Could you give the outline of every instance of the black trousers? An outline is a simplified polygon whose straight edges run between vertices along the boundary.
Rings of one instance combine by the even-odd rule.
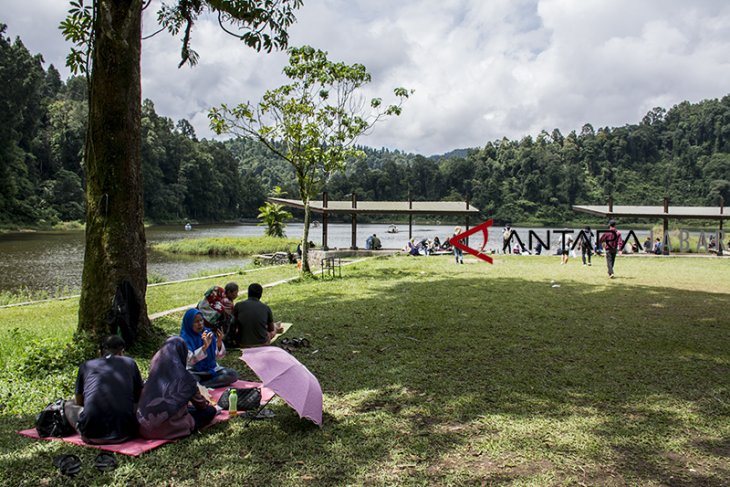
[[[215,407],[208,405],[203,409],[199,410],[191,406],[188,406],[188,411],[193,418],[195,424],[194,428],[196,431],[210,423],[216,414],[216,410]]]

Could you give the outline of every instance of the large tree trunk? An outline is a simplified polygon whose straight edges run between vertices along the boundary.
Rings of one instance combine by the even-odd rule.
[[[141,121],[141,0],[95,0],[96,9],[93,60],[90,91],[89,123],[86,150],[86,243],[79,314],[78,332],[95,339],[114,331],[117,326],[127,341],[133,341],[138,332],[145,336],[150,330],[145,300],[147,279],[146,272],[146,241],[143,222],[140,125]],[[133,328],[125,333],[124,326]]]

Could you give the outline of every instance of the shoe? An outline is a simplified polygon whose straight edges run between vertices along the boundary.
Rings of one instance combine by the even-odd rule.
[[[610,274],[609,277],[609,278],[613,279],[614,278],[614,274]]]
[[[57,467],[63,475],[74,477],[80,472],[81,466],[81,462],[78,456],[71,454],[65,454],[54,457],[53,461],[53,465]]]
[[[589,266],[591,266],[591,263],[586,264]]]
[[[117,468],[117,463],[115,458],[113,454],[107,453],[101,453],[96,456],[94,463],[94,466],[101,472],[105,472],[113,470]]]

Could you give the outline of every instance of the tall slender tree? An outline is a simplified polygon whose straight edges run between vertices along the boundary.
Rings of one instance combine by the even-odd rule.
[[[399,102],[384,107],[380,98],[373,98],[368,105],[360,102],[358,90],[371,81],[371,76],[362,64],[349,65],[328,60],[326,52],[307,46],[289,49],[289,63],[284,69],[284,74],[290,79],[290,83],[265,93],[261,102],[255,106],[248,102],[231,108],[225,105],[210,110],[211,127],[218,133],[227,133],[259,140],[274,153],[290,163],[294,169],[300,196],[304,207],[304,225],[302,239],[302,273],[312,274],[308,263],[309,229],[311,219],[310,202],[320,191],[332,174],[343,171],[348,159],[365,156],[355,145],[357,139],[385,116],[401,114],[401,104],[413,93],[403,88],[396,88],[393,93]]]

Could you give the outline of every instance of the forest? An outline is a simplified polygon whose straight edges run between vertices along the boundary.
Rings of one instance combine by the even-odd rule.
[[[486,141],[482,147],[459,149],[440,156],[426,156],[382,148],[361,147],[366,157],[349,162],[345,172],[333,175],[326,186],[330,199],[349,199],[353,191],[360,200],[406,200],[469,200],[487,216],[501,222],[555,224],[579,220],[570,205],[604,203],[610,195],[617,204],[660,204],[666,195],[673,205],[717,205],[721,197],[730,201],[730,95],[697,103],[683,102],[668,109],[655,107],[637,123],[596,129],[588,123],[564,136],[558,129],[515,140]],[[7,228],[42,226],[84,219],[84,170],[83,153],[88,105],[86,78],[74,76],[64,81],[53,64],[44,69],[43,55],[30,53],[20,40],[6,37],[4,25],[0,24],[0,179],[4,182],[0,197],[0,225]],[[143,101],[142,138],[145,219],[152,223],[184,221],[217,222],[255,218],[267,194],[278,185],[291,197],[298,196],[293,171],[287,162],[276,158],[257,142],[243,138],[224,141],[198,139],[192,125],[185,119],[176,121],[156,113],[153,100]]]

